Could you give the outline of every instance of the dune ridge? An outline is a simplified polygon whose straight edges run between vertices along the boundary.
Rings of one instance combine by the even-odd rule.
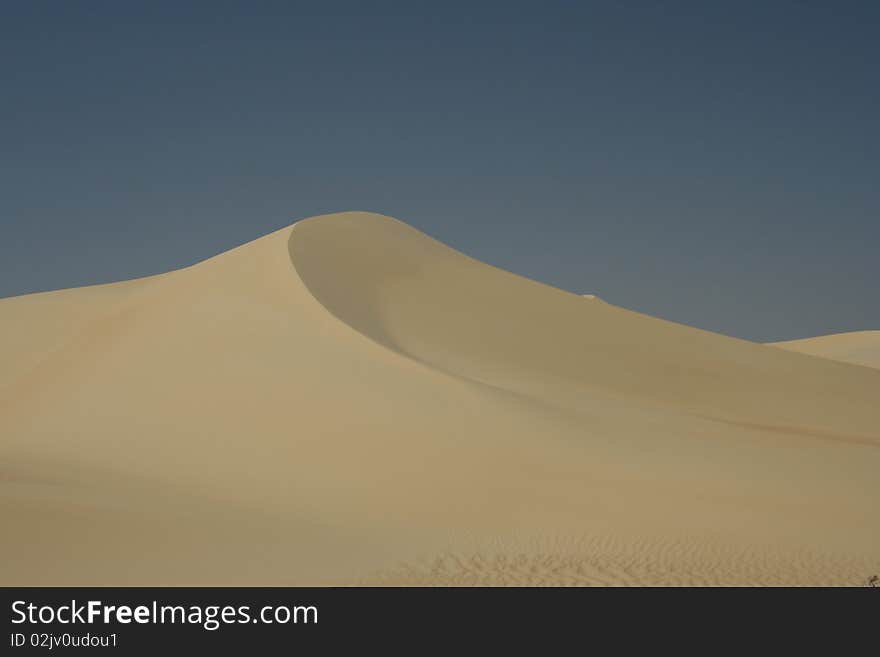
[[[880,570],[880,529],[869,521],[878,500],[880,372],[701,331],[583,298],[480,263],[387,216],[353,212],[311,218],[188,268],[138,281],[0,299],[0,515],[11,538],[1,547],[0,583],[7,584],[711,584],[857,584]]]
[[[774,346],[805,354],[868,367],[880,368],[880,330],[841,333],[802,339],[769,343]]]

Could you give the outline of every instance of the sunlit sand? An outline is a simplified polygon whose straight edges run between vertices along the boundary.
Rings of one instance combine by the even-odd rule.
[[[358,585],[858,585],[880,571],[880,367],[877,331],[776,346],[748,342],[664,321],[534,282],[466,257],[397,220],[370,213],[345,213],[309,219],[185,269],[135,281],[0,299],[0,585]]]

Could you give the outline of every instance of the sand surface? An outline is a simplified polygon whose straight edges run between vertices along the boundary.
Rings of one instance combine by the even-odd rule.
[[[880,330],[870,330],[835,334],[804,339],[769,343],[778,347],[802,353],[839,361],[862,365],[868,367],[880,368]]]
[[[0,299],[0,584],[285,585],[383,584],[768,585],[801,584],[858,585],[880,570],[880,371],[696,330],[539,284],[470,259],[394,219],[365,212],[314,217],[186,269],[136,281]]]

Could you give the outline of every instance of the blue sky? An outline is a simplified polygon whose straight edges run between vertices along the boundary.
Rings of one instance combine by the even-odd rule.
[[[55,2],[10,0],[0,6],[0,296],[125,279],[185,266],[313,214],[361,208],[395,216],[481,260],[572,291],[598,293],[610,302],[700,327],[754,340],[786,339],[839,331],[880,328],[880,203],[877,69],[880,61],[880,4],[865,2],[269,2]]]

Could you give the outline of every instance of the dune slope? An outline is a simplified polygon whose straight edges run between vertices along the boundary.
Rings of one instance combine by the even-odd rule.
[[[797,352],[869,367],[880,368],[880,330],[842,333],[803,339],[770,343],[775,346]]]
[[[720,336],[584,299],[477,262],[386,216],[344,212],[310,219],[186,269],[137,281],[0,300],[0,513],[7,537],[0,548],[1,584],[857,584],[880,570],[880,527],[869,520],[880,500],[880,372]]]

